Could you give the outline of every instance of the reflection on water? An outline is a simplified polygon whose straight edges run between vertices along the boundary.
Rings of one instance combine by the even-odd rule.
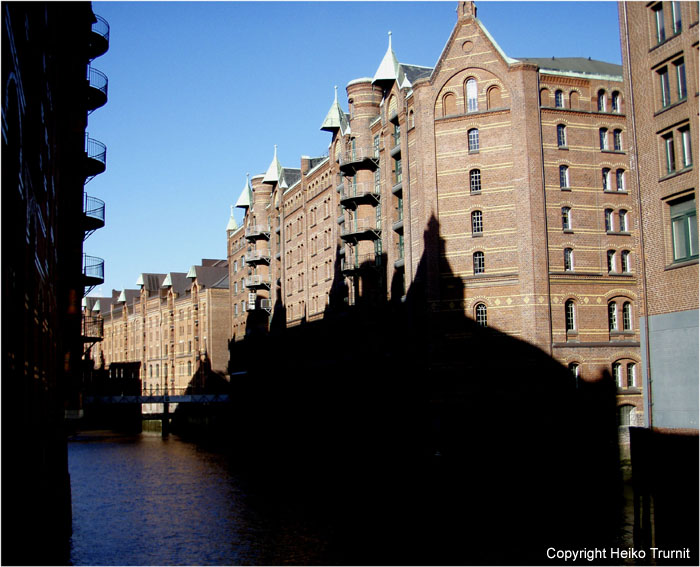
[[[69,443],[69,463],[72,487],[73,511],[73,532],[70,561],[75,565],[191,565],[323,563],[327,538],[322,527],[306,520],[305,516],[274,502],[262,502],[226,457],[172,437],[164,441],[156,432],[133,436],[81,436]]]

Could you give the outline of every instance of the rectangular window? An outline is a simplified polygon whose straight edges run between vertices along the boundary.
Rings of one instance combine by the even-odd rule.
[[[691,135],[689,125],[679,129],[681,135],[682,149],[682,160],[683,168],[686,168],[692,166],[692,158]]]
[[[603,150],[607,150],[608,148],[608,142],[607,140],[608,136],[608,132],[606,128],[603,128],[599,129],[599,135],[600,149]]]
[[[671,2],[673,25],[673,30],[674,34],[680,33],[682,29],[681,8],[679,0]]]
[[[676,169],[675,152],[673,134],[674,133],[670,133],[662,137],[664,147],[664,151],[666,163],[666,172],[669,174],[675,172]]]
[[[671,103],[670,88],[669,76],[667,67],[663,67],[657,71],[659,78],[661,101],[662,107],[666,107]]]
[[[401,159],[397,159],[399,160],[395,160],[395,184],[401,183],[402,181],[402,163]]]
[[[614,131],[613,135],[614,145],[614,150],[617,151],[622,151],[622,131],[618,129]]]
[[[676,69],[676,74],[678,94],[678,99],[682,100],[687,98],[687,87],[685,67],[684,59],[681,58],[673,63]]]
[[[698,231],[696,205],[695,197],[671,204],[670,211],[672,232],[673,254],[673,258],[674,262],[680,262],[692,259],[698,257]]]
[[[375,135],[373,139],[373,144],[374,156],[375,158],[379,158],[380,137],[379,135]]]
[[[663,7],[661,3],[660,3],[655,6],[652,9],[654,13],[654,18],[656,35],[656,39],[657,43],[661,43],[665,41],[666,37],[665,32],[664,16],[663,11]]]

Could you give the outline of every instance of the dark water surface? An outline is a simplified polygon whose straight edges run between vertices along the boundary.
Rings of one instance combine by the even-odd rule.
[[[243,477],[234,472],[235,464],[227,457],[172,436],[164,441],[158,433],[144,433],[136,436],[81,436],[69,442],[69,465],[71,477],[73,510],[73,533],[71,545],[71,562],[75,565],[170,565],[301,564],[324,563],[328,536],[326,527],[306,519],[305,514],[281,502],[267,502],[258,497]]]

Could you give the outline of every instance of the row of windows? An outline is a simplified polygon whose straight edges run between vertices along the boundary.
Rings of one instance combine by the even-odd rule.
[[[663,7],[663,3],[659,2],[652,7],[653,28],[655,33],[655,40],[657,44],[665,42],[667,38],[666,20]],[[670,2],[670,14],[671,34],[676,35],[682,31],[682,22],[680,4],[677,0]]]
[[[597,94],[596,103],[598,112],[608,112],[608,97],[607,93],[604,89],[600,89]],[[610,98],[611,106],[611,111],[615,113],[622,113],[622,97],[620,91],[613,91]],[[564,91],[558,88],[554,93],[554,106],[557,108],[566,108]],[[577,109],[579,105],[580,94],[576,91],[571,91],[568,97],[569,109]],[[551,101],[549,89],[543,88],[540,92],[540,105],[544,107],[549,106]]]
[[[675,173],[676,171],[688,168],[692,166],[692,151],[691,134],[689,125],[684,125],[674,130],[666,131],[660,135],[660,140],[662,148],[661,154],[664,158],[664,162],[662,171],[663,175],[669,175]],[[676,150],[676,144],[680,142],[680,160],[677,159]]]
[[[478,85],[475,78],[469,78],[465,83],[464,88],[466,104],[466,112],[470,113],[479,111],[478,90]],[[443,117],[451,116],[459,114],[461,109],[457,109],[457,97],[453,92],[447,92],[442,99],[442,105]],[[491,110],[502,106],[502,99],[500,87],[493,85],[487,89],[486,95],[487,109]],[[409,121],[409,128],[411,126]]]
[[[656,70],[658,81],[658,97],[661,107],[665,108],[669,106],[674,102],[679,102],[687,98],[687,84],[684,58],[682,57],[673,61],[670,65],[666,64]],[[671,73],[674,78],[672,93],[671,80]]]
[[[563,124],[557,124],[557,144],[559,148],[568,148],[567,126]],[[599,139],[600,149],[603,151],[609,151],[611,148],[609,142],[609,132],[607,128],[599,128]],[[622,133],[622,129],[615,129],[613,132],[613,139],[612,150],[617,151],[623,151]]]
[[[602,189],[607,192],[611,191],[624,192],[626,191],[625,170],[619,167],[615,172],[615,182],[614,187],[612,181],[612,170],[609,168],[602,168],[601,173]],[[561,189],[570,189],[572,185],[570,175],[570,167],[567,165],[559,165],[559,185]]]
[[[615,361],[612,365],[612,374],[616,384],[619,389],[624,389],[639,388],[637,373],[637,364],[634,362]],[[580,364],[576,362],[568,363],[568,368],[576,380],[581,379],[580,368]],[[627,423],[621,423],[621,425],[630,425],[628,420]],[[635,408],[630,405],[621,407]]]
[[[633,329],[632,303],[628,301],[623,302],[620,308],[615,300],[608,303],[608,330],[614,332],[631,332]],[[565,327],[567,332],[577,331],[577,308],[574,300],[570,299],[564,303],[565,313]],[[620,328],[620,320],[622,323],[622,328]]]

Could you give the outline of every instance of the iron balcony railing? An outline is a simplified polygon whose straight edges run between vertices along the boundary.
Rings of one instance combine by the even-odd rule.
[[[83,253],[83,268],[82,272],[84,277],[91,282],[95,280],[100,280],[100,283],[104,281],[104,260],[100,258],[87,255]]]
[[[91,31],[91,35],[89,45],[89,56],[91,60],[102,55],[107,51],[109,47],[110,27],[107,21],[102,17],[98,15],[95,15],[95,20],[92,24]]]
[[[345,272],[354,271],[368,267],[381,267],[382,256],[371,252],[370,254],[360,255],[354,258],[341,258],[341,271]]]
[[[269,237],[270,233],[270,229],[269,225],[251,225],[246,228],[245,233],[245,238],[252,238]]]
[[[341,236],[346,236],[368,232],[379,232],[381,228],[376,221],[364,218],[345,221]]]
[[[105,216],[105,202],[97,198],[90,196],[86,193],[84,195],[83,211],[86,217],[99,222],[104,226]]]
[[[101,142],[89,137],[86,132],[85,143],[85,150],[87,161],[86,169],[87,177],[90,178],[105,171],[106,167],[106,161],[107,147]]]
[[[269,279],[261,275],[252,275],[245,278],[244,283],[245,287],[250,288],[269,287],[270,283],[269,284]]]
[[[371,195],[376,196],[380,196],[380,188],[371,183],[359,183],[355,184],[349,184],[343,187],[340,193],[340,202],[356,199],[360,199]]]
[[[260,262],[269,262],[270,258],[270,250],[269,249],[265,250],[256,250],[250,251],[245,254],[245,261],[250,264]]]
[[[104,336],[104,320],[100,317],[89,315],[82,315],[82,337],[86,339],[102,339]]]
[[[88,69],[88,82],[89,86],[87,104],[90,111],[94,110],[106,104],[108,96],[108,78],[104,73],[90,66]]]
[[[361,162],[367,160],[374,160],[378,159],[375,148],[371,147],[362,147],[358,148],[350,149],[341,155],[340,164],[342,166],[349,164]]]

